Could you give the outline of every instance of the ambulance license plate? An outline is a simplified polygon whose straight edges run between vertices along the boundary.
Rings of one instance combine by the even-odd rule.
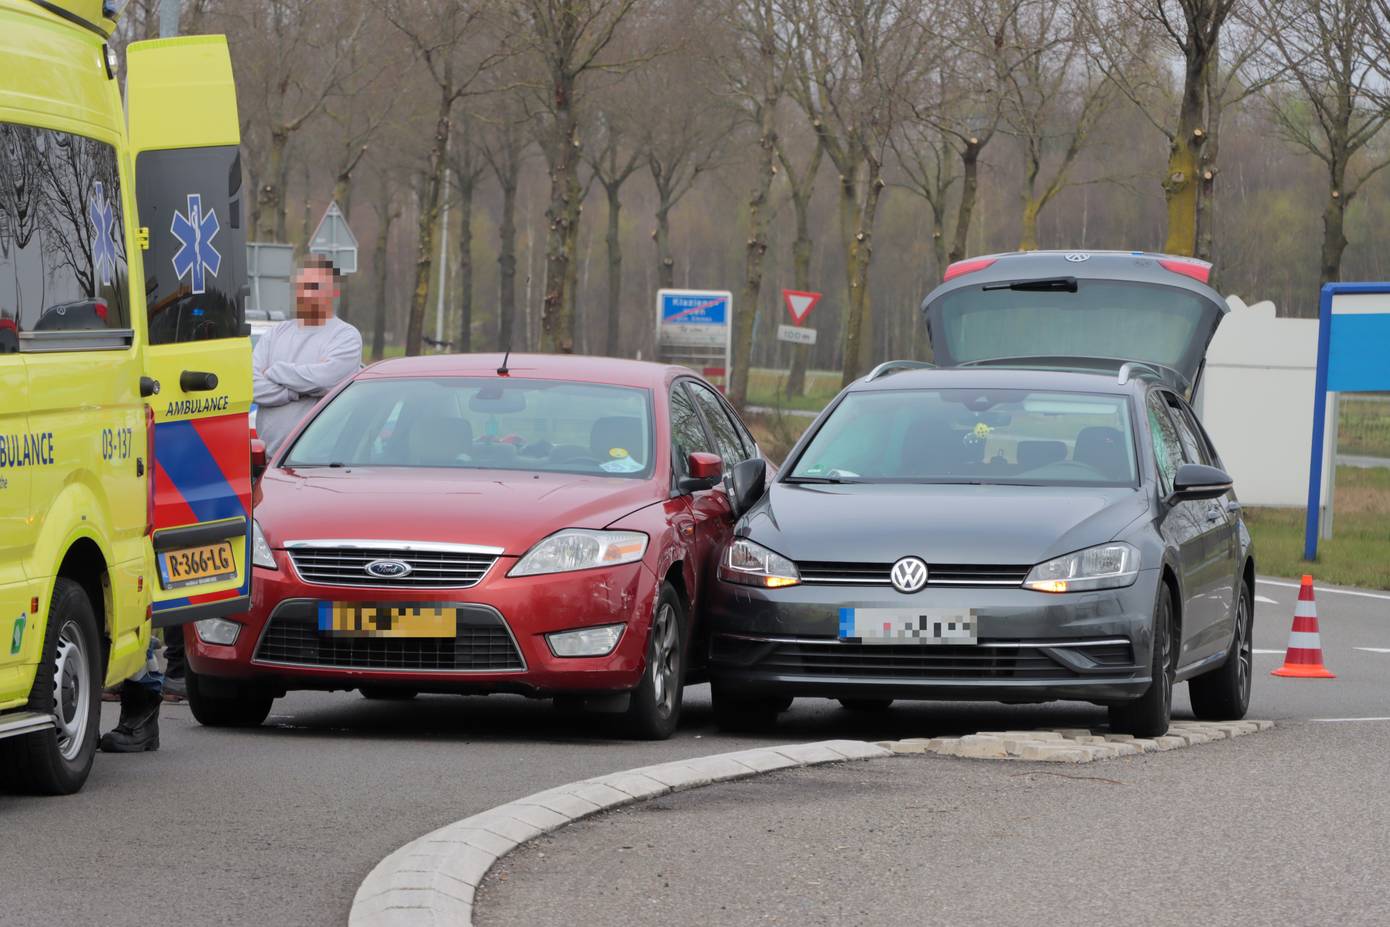
[[[973,609],[845,608],[840,608],[839,640],[855,640],[864,644],[974,645],[978,643],[978,636],[976,616]]]
[[[358,602],[319,602],[318,607],[318,630],[335,637],[416,638],[455,638],[457,631],[457,608],[426,603],[396,605]]]
[[[235,578],[237,573],[234,551],[231,541],[223,541],[211,544],[161,552],[157,555],[162,588],[169,589],[213,583]]]

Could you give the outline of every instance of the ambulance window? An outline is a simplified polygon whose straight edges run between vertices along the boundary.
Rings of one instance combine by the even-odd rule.
[[[150,229],[150,248],[143,253],[150,343],[159,345],[242,336],[243,300],[246,280],[245,243],[241,206],[242,182],[239,149],[230,147],[143,151],[136,159],[136,188],[141,224]]]
[[[79,135],[22,125],[0,123],[0,353],[78,349],[122,348],[130,344],[126,242],[118,161],[114,147]]]

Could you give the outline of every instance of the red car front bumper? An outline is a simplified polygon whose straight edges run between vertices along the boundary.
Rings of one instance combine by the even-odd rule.
[[[234,645],[207,644],[192,627],[186,645],[190,667],[199,674],[230,679],[259,681],[276,690],[337,689],[389,685],[429,692],[515,692],[534,695],[625,691],[637,686],[645,666],[648,635],[659,583],[644,563],[528,577],[506,577],[518,558],[501,556],[477,585],[463,589],[402,589],[316,585],[300,579],[284,550],[275,552],[279,569],[254,568],[251,612],[227,618],[242,625]],[[326,601],[381,604],[438,603],[459,606],[460,628],[456,641],[420,641],[395,638],[345,641],[315,627],[318,603]],[[613,652],[601,657],[555,657],[546,639],[547,633],[608,624],[625,624],[625,629]]]

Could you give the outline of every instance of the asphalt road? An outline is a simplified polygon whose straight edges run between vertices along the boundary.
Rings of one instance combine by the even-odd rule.
[[[529,793],[603,772],[755,745],[844,737],[880,739],[1035,725],[1089,726],[1104,722],[1104,711],[1090,706],[902,705],[868,723],[821,701],[799,701],[771,737],[728,737],[714,731],[704,686],[688,691],[686,718],[678,735],[665,743],[634,743],[612,737],[600,721],[566,719],[544,703],[513,697],[422,697],[410,703],[367,702],[354,694],[297,694],[277,702],[268,726],[251,732],[201,729],[182,706],[166,707],[161,752],[136,756],[100,756],[85,792],[62,800],[0,795],[0,924],[146,924],[152,919],[189,924],[344,925],[354,888],[383,855],[426,831]],[[1390,655],[1353,648],[1390,648],[1390,597],[1319,594],[1324,646],[1335,681],[1281,680],[1257,674],[1252,716],[1279,719],[1390,717]],[[1210,774],[1228,785],[1254,773],[1277,777],[1335,761],[1337,774],[1319,778],[1319,788],[1360,806],[1347,828],[1375,826],[1379,797],[1358,792],[1347,777],[1363,767],[1358,737],[1386,737],[1390,721],[1311,722],[1190,752],[1229,748],[1239,760]],[[1257,603],[1256,647],[1283,651],[1297,589],[1261,584],[1257,592],[1278,604]],[[954,791],[961,808],[987,809],[998,793],[988,780],[963,773]],[[1209,786],[1181,772],[1188,760],[1165,754],[1140,760],[1195,794]],[[532,911],[507,907],[507,923],[531,924]],[[1277,666],[1277,655],[1257,655],[1257,669]],[[1163,810],[1147,804],[1133,814],[1162,817]],[[114,724],[115,706],[106,705],[104,727]],[[1283,816],[1299,827],[1300,814],[1291,810]],[[1180,689],[1177,712],[1186,712],[1185,695]],[[1285,889],[1293,898],[1301,888],[1296,880]],[[1368,753],[1384,756],[1384,741]]]

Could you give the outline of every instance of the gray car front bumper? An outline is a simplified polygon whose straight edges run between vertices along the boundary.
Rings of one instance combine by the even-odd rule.
[[[703,610],[710,634],[710,674],[716,685],[732,694],[1024,702],[1057,700],[1122,701],[1141,696],[1151,682],[1152,617],[1160,572],[1148,569],[1128,588],[1049,595],[1017,587],[931,587],[907,596],[889,587],[804,585],[768,590],[718,581]],[[969,608],[975,611],[979,643],[971,645],[850,643],[837,638],[841,607]]]

